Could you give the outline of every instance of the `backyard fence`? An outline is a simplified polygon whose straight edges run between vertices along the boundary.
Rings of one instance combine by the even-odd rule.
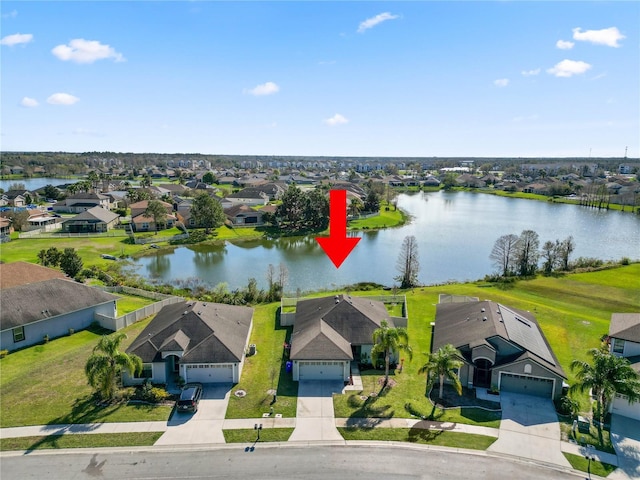
[[[117,331],[141,320],[157,313],[165,306],[185,301],[182,297],[172,296],[124,286],[117,286],[115,287],[98,287],[105,291],[112,293],[123,293],[140,296],[153,299],[158,301],[122,316],[116,318],[110,317],[100,314],[94,314],[94,318],[102,327],[113,331]]]

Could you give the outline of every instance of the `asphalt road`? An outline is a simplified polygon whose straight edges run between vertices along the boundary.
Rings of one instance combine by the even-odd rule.
[[[296,479],[305,480],[352,480],[377,478],[438,480],[445,479],[482,479],[493,480],[499,478],[524,480],[584,478],[584,474],[578,475],[527,462],[492,456],[442,451],[417,447],[399,447],[391,445],[371,446],[296,446],[282,444],[278,446],[257,445],[254,451],[247,451],[243,445],[212,449],[183,449],[179,450],[157,449],[117,449],[80,452],[61,451],[33,452],[27,455],[1,455],[0,460],[0,479],[7,480],[19,479],[56,480],[88,479],[92,478],[146,480],[177,479],[192,480],[213,478],[217,479],[278,480]]]

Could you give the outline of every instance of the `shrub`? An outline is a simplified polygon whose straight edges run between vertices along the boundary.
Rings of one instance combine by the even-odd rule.
[[[559,399],[554,402],[556,409],[559,414],[568,416],[575,417],[579,411],[580,406],[578,402],[569,397],[565,395]]]
[[[45,334],[43,337],[43,343],[47,344],[49,342],[50,338],[48,334]]]
[[[628,257],[624,257],[620,260],[620,264],[625,266],[630,264],[631,262],[631,261]]]
[[[6,350],[0,350],[0,358],[3,358],[7,356],[8,354],[8,350],[4,349]]]
[[[76,331],[72,328],[69,328],[68,333],[69,331],[69,336],[73,335],[75,332]]]

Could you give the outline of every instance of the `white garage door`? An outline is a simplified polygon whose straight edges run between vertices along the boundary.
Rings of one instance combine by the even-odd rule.
[[[626,397],[622,396],[616,395],[612,405],[612,413],[615,414],[631,418],[636,420],[640,420],[640,403],[629,403]]]
[[[230,364],[186,364],[186,382],[212,383],[225,383],[233,381],[233,366]]]
[[[344,363],[342,362],[320,361],[301,361],[299,364],[299,380],[342,380],[344,379],[343,375]]]

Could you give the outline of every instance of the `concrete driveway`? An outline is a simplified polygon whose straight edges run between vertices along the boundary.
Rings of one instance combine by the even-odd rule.
[[[611,441],[618,456],[618,468],[607,477],[607,479],[622,480],[640,479],[640,421],[613,414],[611,421]]]
[[[498,440],[488,448],[489,451],[522,457],[538,461],[569,467],[571,466],[562,453],[560,442],[560,428],[553,403],[550,399],[507,392],[500,392],[500,400],[502,411],[502,420],[500,426]]]
[[[288,441],[343,440],[335,425],[332,393],[341,393],[343,387],[343,382],[329,381],[300,381],[298,388],[296,427]]]
[[[204,384],[203,395],[199,403],[198,410],[195,414],[191,413],[180,413],[175,410],[168,422],[166,432],[156,441],[155,445],[174,445],[197,444],[225,443],[222,429],[232,384]]]

